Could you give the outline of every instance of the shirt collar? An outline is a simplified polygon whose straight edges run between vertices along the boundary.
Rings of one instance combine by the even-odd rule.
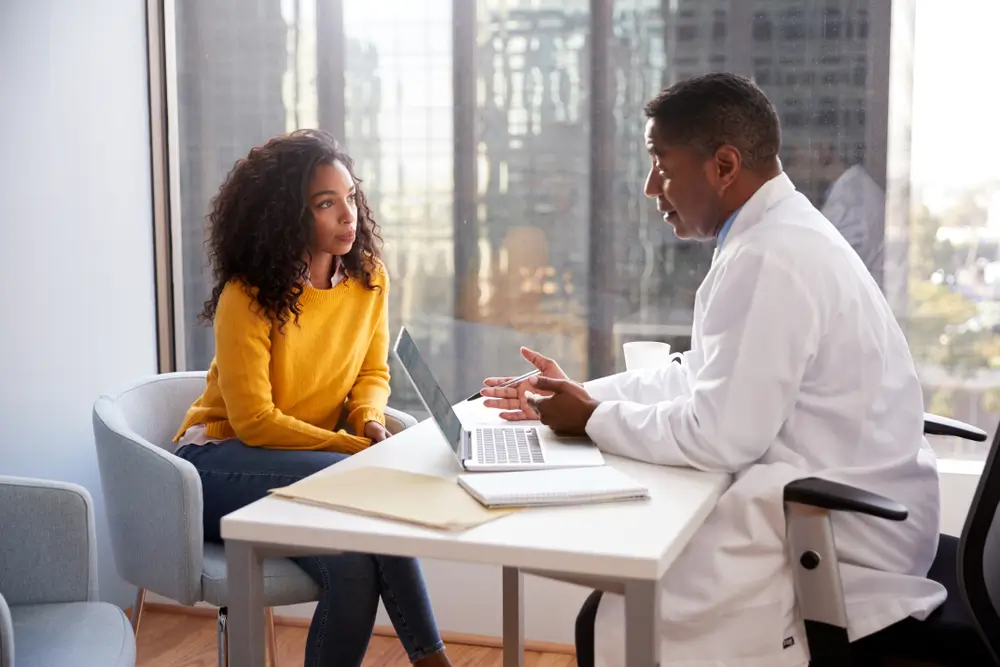
[[[742,205],[732,213],[725,222],[719,232],[717,239],[717,248],[721,248],[728,233],[735,219],[742,208]]]
[[[331,287],[336,287],[347,279],[347,275],[343,265],[342,256],[335,256],[333,266],[333,274],[331,277]],[[310,283],[310,274],[307,266],[305,277],[305,282]]]

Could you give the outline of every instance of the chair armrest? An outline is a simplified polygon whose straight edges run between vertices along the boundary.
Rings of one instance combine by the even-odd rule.
[[[976,427],[954,419],[939,416],[929,413],[924,413],[924,433],[930,435],[951,436],[969,440],[982,442],[987,440],[987,433],[981,429]]]
[[[86,489],[74,484],[16,477],[0,476],[0,589],[10,605],[89,601],[97,598],[96,539],[92,499]]]
[[[11,614],[5,599],[0,593],[0,667],[14,667],[14,648],[13,625]]]
[[[793,481],[784,487],[784,502],[797,504],[834,511],[847,511],[895,521],[905,521],[908,515],[907,509],[902,505],[882,496],[847,485],[827,480],[812,477]]]
[[[120,406],[109,397],[101,397],[94,403],[93,428],[114,560],[119,575],[131,584],[188,605],[200,601],[203,560],[203,500],[200,477],[192,464],[150,443],[130,427]]]
[[[387,407],[384,412],[386,424],[386,428],[390,434],[394,435],[406,429],[418,425],[417,420],[409,414],[393,408]]]

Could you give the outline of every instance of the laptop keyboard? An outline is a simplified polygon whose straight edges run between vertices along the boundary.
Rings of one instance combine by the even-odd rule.
[[[544,462],[537,429],[533,428],[522,428],[506,427],[490,428],[477,428],[476,433],[477,462],[481,464],[521,464],[528,463],[539,464]]]

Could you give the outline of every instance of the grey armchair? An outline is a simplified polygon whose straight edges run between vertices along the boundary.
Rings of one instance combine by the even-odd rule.
[[[0,476],[0,667],[53,667],[57,665],[71,665],[83,667],[132,667],[135,663],[135,639],[124,613],[114,605],[97,602],[97,571],[94,521],[92,499],[86,490],[76,485],[32,479]]]
[[[205,372],[168,373],[144,379],[118,394],[101,396],[95,403],[93,421],[100,471],[106,502],[115,564],[121,577],[138,588],[132,615],[133,630],[138,631],[146,590],[190,606],[202,600],[218,607],[218,646],[220,667],[228,665],[226,610],[228,596],[226,562],[223,545],[203,542],[203,503],[201,483],[196,469],[189,462],[174,455],[173,437],[189,407],[205,388]],[[273,666],[276,662],[272,607],[317,601],[319,590],[314,581],[289,559],[273,558],[264,562],[264,600],[268,607],[266,624]],[[388,430],[394,433],[417,423],[410,415],[389,409],[386,414]]]

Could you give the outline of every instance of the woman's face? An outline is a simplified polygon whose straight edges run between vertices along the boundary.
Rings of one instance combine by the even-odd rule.
[[[331,164],[322,164],[317,167],[308,188],[308,202],[315,226],[312,251],[332,254],[338,256],[347,254],[355,243],[357,220],[356,189],[354,181],[345,165],[338,161]]]

